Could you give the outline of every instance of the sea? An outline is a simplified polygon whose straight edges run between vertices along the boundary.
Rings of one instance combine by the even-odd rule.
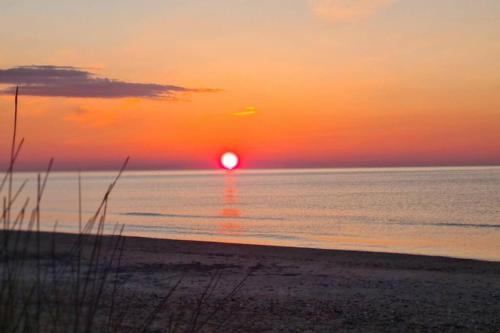
[[[105,229],[108,234],[116,232],[124,225],[123,234],[144,237],[313,248],[419,254],[500,261],[500,167],[421,167],[412,168],[285,169],[224,171],[220,170],[175,171],[125,171],[109,196]],[[78,174],[74,172],[53,172],[49,176],[41,206],[42,229],[73,233],[78,232],[95,212],[117,172],[81,172],[81,225],[79,219],[79,205]],[[15,175],[15,186],[27,179],[27,184],[17,202],[18,207],[28,195],[33,203],[36,197],[36,173],[20,173]]]

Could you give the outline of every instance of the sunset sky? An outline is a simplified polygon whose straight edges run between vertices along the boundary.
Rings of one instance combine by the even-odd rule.
[[[0,4],[0,166],[6,166],[13,113],[13,86],[20,85],[20,118],[19,135],[27,139],[20,160],[20,168],[37,169],[54,156],[57,169],[115,169],[126,156],[131,156],[131,169],[212,168],[217,166],[219,154],[229,150],[239,153],[242,167],[318,167],[500,164],[500,0],[165,0],[97,0],[75,1],[2,0]]]

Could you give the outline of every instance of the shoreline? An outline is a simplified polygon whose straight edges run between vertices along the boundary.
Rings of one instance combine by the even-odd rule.
[[[233,242],[212,241],[208,240],[193,240],[155,237],[124,235],[121,237],[137,242],[159,242],[176,243],[197,246],[201,247],[208,246],[244,248],[244,247],[259,249],[263,251],[270,251],[274,249],[279,252],[298,251],[324,252],[325,255],[329,253],[344,256],[357,256],[362,257],[367,256],[388,257],[413,259],[438,260],[444,261],[448,260],[453,261],[466,261],[482,263],[500,264],[500,260],[477,258],[459,257],[443,255],[421,254],[416,253],[394,252],[376,251],[348,249],[320,248],[280,245],[243,243]],[[56,231],[56,234],[70,238],[78,235],[77,233]],[[54,232],[44,230],[39,233],[49,235]],[[105,234],[102,236],[107,238],[116,236]],[[0,234],[4,231],[0,229]]]
[[[279,251],[284,250],[290,251],[297,250],[328,252],[336,253],[338,255],[353,255],[368,256],[372,255],[385,256],[399,256],[427,258],[431,260],[431,258],[443,260],[459,260],[488,263],[496,263],[500,264],[500,259],[494,259],[476,258],[453,256],[443,255],[421,254],[417,253],[401,252],[359,250],[353,249],[327,248],[300,246],[274,245],[270,244],[257,244],[247,243],[229,242],[205,240],[193,240],[170,238],[124,235],[124,237],[128,239],[149,240],[157,240],[161,241],[197,244],[201,246],[206,245],[228,246],[256,248],[270,248],[267,250],[275,249]],[[73,235],[72,233],[63,232],[62,234]]]
[[[459,331],[495,332],[500,326],[500,262],[415,255],[339,250],[331,250],[160,239],[125,236],[123,257],[118,276],[121,288],[119,304],[132,304],[137,311],[129,320],[139,320],[139,310],[150,310],[178,278],[182,280],[171,299],[172,309],[188,308],[197,302],[215,276],[218,280],[204,306],[204,314],[218,307],[222,299],[224,306],[220,315],[232,318],[226,331],[265,332],[381,332],[424,331],[428,332]],[[76,238],[76,234],[41,232],[42,247],[49,249],[51,244],[56,244],[61,264],[68,258],[65,254]],[[160,315],[155,325],[160,333],[166,317]],[[226,298],[241,281],[245,281],[237,293]],[[114,236],[104,236],[103,243],[110,243]]]

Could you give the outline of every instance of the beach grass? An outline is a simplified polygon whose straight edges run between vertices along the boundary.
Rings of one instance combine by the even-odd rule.
[[[57,238],[57,223],[50,234],[41,230],[43,197],[52,169],[54,159],[50,159],[45,172],[37,174],[34,200],[27,196],[22,200],[28,179],[15,188],[15,167],[24,144],[24,139],[18,140],[18,106],[19,88],[16,88],[15,96],[13,130],[8,167],[0,183],[0,196],[2,200],[2,207],[0,241],[0,332],[147,332],[152,330],[166,332],[197,332],[218,330],[226,324],[230,318],[219,318],[218,313],[225,305],[225,300],[236,294],[250,274],[232,288],[225,298],[221,299],[215,308],[208,309],[204,306],[223,277],[220,270],[212,274],[202,293],[197,296],[191,307],[179,307],[169,301],[182,282],[183,276],[173,276],[169,282],[169,286],[147,311],[133,307],[134,301],[128,298],[128,304],[123,304],[124,282],[121,270],[125,247],[124,226],[116,224],[111,235],[104,234],[109,201],[114,188],[127,166],[129,158],[125,159],[114,180],[110,183],[93,215],[83,224],[81,193],[81,177],[78,173],[78,231],[71,245],[59,249]]]

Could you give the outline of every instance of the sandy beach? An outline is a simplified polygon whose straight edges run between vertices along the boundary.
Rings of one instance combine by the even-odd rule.
[[[408,331],[431,332],[496,332],[500,330],[500,263],[451,258],[377,253],[227,244],[127,237],[119,274],[119,307],[127,307],[139,317],[146,311],[152,310],[173,285],[179,282],[168,302],[169,314],[194,307],[207,290],[210,281],[215,282],[203,301],[201,317],[208,316],[215,309],[216,313],[206,331],[291,332],[401,332]],[[57,246],[58,260],[64,261],[66,252],[74,242],[76,235],[56,234],[53,240]],[[163,332],[169,316],[159,313],[153,326],[153,331]],[[52,243],[51,234],[42,234],[42,249]],[[243,280],[242,288],[232,295],[231,291]],[[126,319],[134,321],[133,314]]]

